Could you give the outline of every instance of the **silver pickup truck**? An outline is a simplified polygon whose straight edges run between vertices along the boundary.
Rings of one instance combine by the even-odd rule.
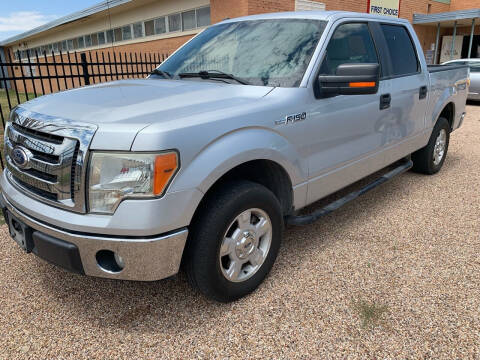
[[[79,274],[116,279],[151,281],[173,276],[182,266],[190,282],[208,297],[221,301],[232,301],[253,291],[269,273],[278,253],[285,224],[308,224],[392,177],[409,169],[432,175],[440,170],[447,154],[450,133],[462,124],[470,76],[466,66],[437,66],[429,69],[412,26],[405,20],[344,12],[294,12],[261,15],[228,20],[209,27],[184,45],[156,69],[148,79],[111,82],[45,96],[23,104],[12,111],[5,133],[7,168],[1,176],[1,204],[12,238],[26,251]],[[298,213],[302,208],[388,166],[388,171],[366,186],[310,214]]]

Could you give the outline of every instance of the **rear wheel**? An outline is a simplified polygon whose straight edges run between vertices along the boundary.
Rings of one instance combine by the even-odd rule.
[[[414,171],[426,174],[436,174],[441,168],[445,160],[447,153],[449,144],[450,130],[450,126],[447,120],[441,117],[438,120],[433,130],[427,146],[412,154],[413,166]]]
[[[224,185],[205,202],[200,209],[192,224],[184,259],[184,265],[190,283],[208,297],[221,302],[233,301],[254,291],[266,277],[274,263],[280,246],[283,228],[283,218],[279,202],[273,193],[264,186],[249,181],[239,181]]]

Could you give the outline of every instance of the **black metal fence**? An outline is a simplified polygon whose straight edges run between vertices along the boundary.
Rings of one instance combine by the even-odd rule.
[[[11,53],[6,50],[5,59],[0,58],[0,116],[2,127],[2,134],[5,127],[6,118],[13,107],[24,102],[42,95],[93,84],[122,79],[144,78],[152,72],[168,55],[163,53],[135,53],[117,52],[108,50],[103,51],[83,53],[73,52],[44,54],[26,52],[26,58],[20,59],[22,54],[18,53],[18,61],[13,61]],[[3,157],[0,151],[0,159],[2,170],[4,166]]]

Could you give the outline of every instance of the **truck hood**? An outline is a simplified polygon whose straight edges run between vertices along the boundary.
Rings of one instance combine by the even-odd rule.
[[[137,133],[148,125],[178,118],[186,117],[210,111],[223,109],[248,103],[259,99],[271,91],[271,87],[228,84],[220,81],[184,80],[146,79],[142,80],[123,80],[70,90],[40,97],[21,105],[26,110],[56,117],[90,123],[97,125],[98,129],[92,143],[92,148],[101,148],[107,138],[110,150],[129,150],[132,143]]]

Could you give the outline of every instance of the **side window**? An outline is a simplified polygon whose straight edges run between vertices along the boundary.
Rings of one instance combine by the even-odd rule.
[[[335,75],[338,65],[349,63],[378,63],[377,53],[367,24],[363,23],[347,23],[341,25],[336,28],[334,33],[328,44],[323,62],[320,69],[320,73],[326,75]]]
[[[406,28],[403,26],[382,24],[381,26],[386,42],[392,64],[392,69],[393,73],[390,75],[399,76],[417,73],[419,69],[419,64],[414,46]]]

